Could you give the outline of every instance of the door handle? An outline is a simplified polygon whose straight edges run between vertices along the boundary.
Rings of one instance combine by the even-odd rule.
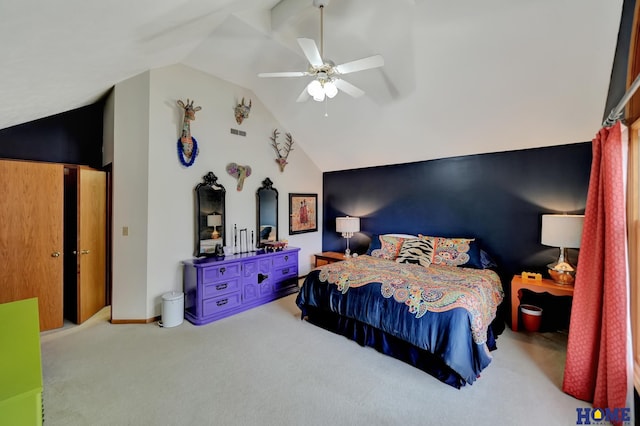
[[[60,252],[56,251],[51,253],[51,257],[52,257],[56,258],[60,256]]]
[[[90,250],[81,250],[81,254],[89,254],[90,252]]]

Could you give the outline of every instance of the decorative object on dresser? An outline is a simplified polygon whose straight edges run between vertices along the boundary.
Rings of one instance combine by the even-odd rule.
[[[278,241],[278,190],[272,187],[273,183],[267,176],[262,183],[262,185],[256,192],[256,214],[257,248],[263,247],[265,243]]]
[[[557,261],[547,265],[549,274],[556,283],[564,285],[574,285],[576,268],[568,260],[566,248],[579,248],[581,243],[584,215],[567,215],[545,214],[542,219],[541,243],[548,246],[559,247],[560,253]]]
[[[221,184],[217,183],[217,178],[213,172],[208,172],[203,178],[203,182],[199,183],[195,188],[195,245],[194,256],[220,256],[224,253],[223,249],[226,240],[225,215],[225,200],[226,190]],[[216,226],[220,228],[218,232]]]
[[[278,158],[275,160],[278,164],[281,172],[283,172],[285,167],[288,163],[287,161],[289,153],[293,150],[292,146],[294,142],[290,133],[286,133],[286,141],[284,147],[281,148],[279,143],[277,141],[279,134],[278,130],[274,128],[273,134],[270,138],[272,142],[272,146],[276,152]]]
[[[193,105],[194,101],[187,99],[186,105],[183,101],[179,100],[176,102],[180,107],[184,109],[184,116],[180,139],[178,139],[177,146],[178,156],[180,161],[185,167],[189,167],[193,164],[198,153],[198,147],[197,140],[191,135],[190,122],[195,120],[195,112],[201,110],[201,106],[194,107]]]
[[[347,258],[351,257],[351,252],[349,246],[349,241],[355,233],[360,231],[360,219],[356,217],[345,216],[347,217],[340,217],[336,218],[336,231],[342,234],[342,237],[346,239],[346,244],[345,257]]]
[[[229,163],[226,167],[227,172],[238,180],[236,189],[238,191],[242,191],[245,178],[249,177],[252,171],[251,167],[247,165],[246,166],[242,166],[235,163]]]
[[[184,262],[185,318],[195,325],[202,325],[252,308],[296,292],[298,291],[298,253],[300,249],[290,247],[278,252],[268,253],[262,250],[253,253],[230,255],[221,260],[211,258],[205,259],[191,259]]]
[[[317,194],[299,194],[289,193],[289,233],[290,235],[317,231]]]
[[[252,103],[249,99],[249,104],[245,106],[245,100],[243,96],[241,103],[237,104],[234,109],[234,113],[237,124],[240,125],[242,124],[243,120],[248,118],[251,109]]]

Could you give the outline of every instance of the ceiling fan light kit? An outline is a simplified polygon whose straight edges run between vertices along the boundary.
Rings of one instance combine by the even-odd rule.
[[[335,97],[340,90],[355,98],[362,96],[366,92],[339,77],[342,75],[384,66],[384,61],[381,55],[375,55],[338,65],[329,60],[324,59],[324,52],[323,9],[330,2],[327,0],[313,0],[313,6],[320,8],[320,50],[313,39],[300,38],[296,39],[310,65],[307,71],[298,71],[263,73],[259,73],[257,77],[295,77],[312,76],[313,80],[309,83],[298,97],[296,102],[304,102],[310,97],[319,102]]]

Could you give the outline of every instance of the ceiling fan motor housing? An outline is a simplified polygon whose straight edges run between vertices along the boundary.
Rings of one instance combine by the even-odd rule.
[[[329,4],[329,0],[313,0],[313,5],[318,8],[327,6]]]

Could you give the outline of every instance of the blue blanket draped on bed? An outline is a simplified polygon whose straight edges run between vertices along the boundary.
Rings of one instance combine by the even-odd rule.
[[[377,331],[401,342],[406,342],[424,352],[432,354],[459,377],[458,383],[448,383],[456,387],[474,382],[481,372],[492,361],[489,349],[494,343],[489,324],[494,319],[497,306],[503,298],[499,278],[493,272],[457,268],[441,270],[430,269],[426,275],[415,265],[400,265],[393,262],[364,257],[324,266],[311,271],[305,280],[296,301],[304,317],[310,313],[334,315],[332,328],[342,328],[341,334],[348,336],[346,330],[357,326],[361,333],[369,333],[368,339],[353,339],[379,350],[380,342],[374,343],[372,339],[373,333]],[[451,294],[440,294],[447,285],[445,279],[451,280]],[[368,282],[373,269],[377,281]],[[340,318],[350,321],[347,326]],[[419,276],[420,282],[411,282]],[[469,279],[461,279],[468,274]]]

